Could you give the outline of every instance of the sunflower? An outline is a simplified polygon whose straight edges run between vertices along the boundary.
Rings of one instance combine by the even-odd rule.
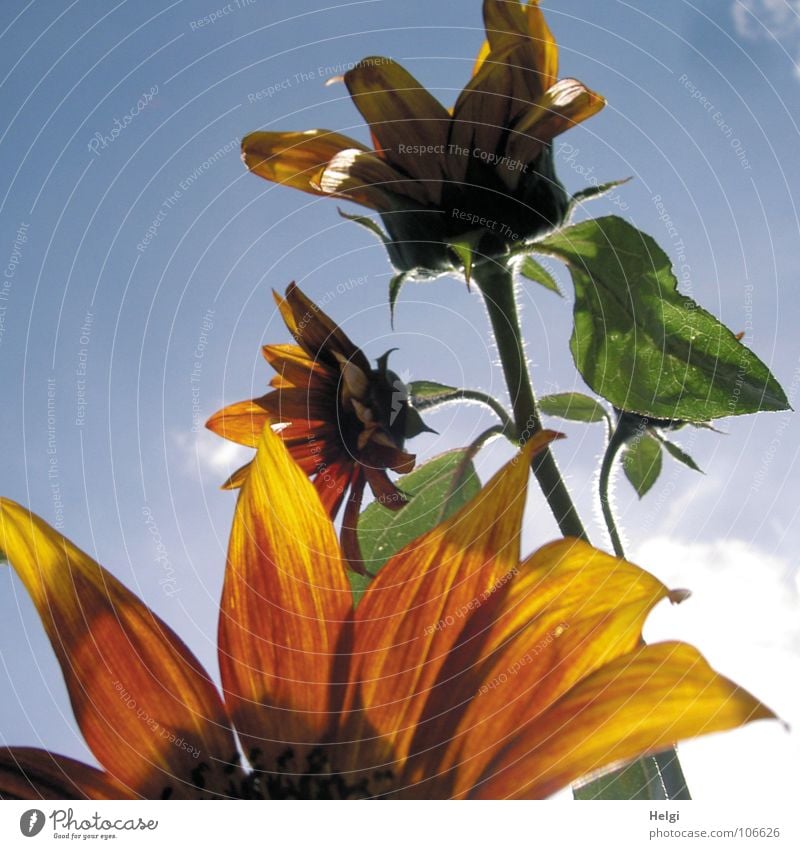
[[[390,237],[386,240],[391,260],[400,271],[416,271],[421,275],[447,271],[461,267],[464,247],[485,256],[500,256],[513,247],[561,224],[568,206],[567,194],[555,174],[552,151],[553,138],[603,109],[604,99],[573,78],[558,79],[558,48],[536,0],[523,5],[513,0],[484,0],[483,11],[487,40],[479,53],[471,79],[449,111],[398,63],[383,57],[368,57],[342,77],[356,106],[371,128],[374,151],[339,133],[320,129],[303,132],[254,132],[242,139],[243,160],[251,171],[269,180],[319,195],[345,198],[379,212]]]
[[[78,725],[101,768],[30,747],[0,749],[0,796],[7,798],[182,798],[545,797],[583,775],[701,733],[728,729],[773,714],[753,697],[713,671],[695,649],[682,643],[640,644],[642,623],[654,605],[672,594],[650,574],[572,539],[558,540],[520,562],[519,541],[530,458],[549,437],[537,436],[460,512],[391,557],[355,608],[334,527],[314,487],[273,430],[264,428],[254,463],[237,498],[220,609],[218,650],[222,693],[176,634],[121,583],[42,520],[13,502],[0,499],[0,546],[31,595],[60,664]]]
[[[265,424],[283,425],[279,432],[294,459],[308,475],[313,476],[315,487],[331,518],[335,518],[349,492],[341,529],[342,546],[351,565],[358,571],[362,570],[356,527],[365,486],[367,482],[379,503],[391,509],[401,509],[407,497],[391,482],[386,469],[405,474],[413,469],[416,457],[402,450],[405,439],[428,429],[408,403],[408,394],[399,377],[387,368],[388,354],[378,360],[378,369],[372,369],[365,355],[326,314],[293,283],[287,288],[285,298],[274,295],[282,316],[297,345],[265,345],[262,353],[278,374],[270,383],[274,390],[262,397],[233,404],[212,415],[206,427],[227,439],[255,448]],[[236,487],[242,484],[250,463],[232,476],[225,486]]]

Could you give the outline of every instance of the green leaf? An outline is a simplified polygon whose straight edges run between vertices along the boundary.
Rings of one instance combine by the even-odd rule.
[[[553,276],[539,263],[529,256],[524,258],[519,267],[519,273],[526,278],[541,285],[545,288],[563,297],[563,294]]]
[[[447,242],[448,247],[452,250],[456,257],[459,264],[463,267],[463,271],[468,287],[471,281],[472,270],[477,249],[483,234],[482,230],[466,232],[459,239]]]
[[[658,440],[648,433],[642,433],[627,444],[622,454],[623,471],[641,499],[649,491],[659,477],[662,467],[662,459],[661,446]]]
[[[349,214],[340,209],[338,211],[340,216],[348,220],[358,224],[368,230],[380,240],[385,245],[389,243],[389,238],[374,220],[365,216]]]
[[[677,290],[677,281],[671,269],[669,258],[653,239],[617,217],[611,216],[568,226],[537,243],[535,250],[561,258],[569,267],[575,287],[574,328],[570,344],[576,366],[590,387],[617,407],[655,418],[702,422],[721,417],[789,408],[785,393],[765,365],[715,318]]]
[[[390,323],[393,330],[394,328],[394,318],[396,301],[402,287],[410,275],[408,272],[403,272],[396,275],[390,280],[389,289]]]
[[[632,177],[607,182],[596,186],[592,186],[577,192],[570,198],[568,215],[579,205],[584,202],[598,198],[608,193],[614,189],[630,181]]]
[[[657,765],[653,757],[644,757],[623,767],[601,776],[583,785],[573,788],[573,795],[576,800],[661,800],[665,798]]]
[[[458,394],[462,391],[454,387],[431,381],[420,380],[411,382],[407,385],[408,393],[412,403],[415,405],[419,402],[423,402],[427,400],[439,399]]]
[[[543,413],[569,420],[591,423],[608,421],[608,414],[601,404],[595,400],[580,393],[568,392],[542,397],[537,404]]]
[[[694,471],[704,474],[702,470],[696,463],[691,456],[686,453],[677,445],[661,437],[660,442],[672,457]]]
[[[358,533],[364,564],[370,573],[376,573],[390,557],[407,544],[432,529],[471,500],[480,491],[480,481],[471,462],[463,463],[466,453],[463,448],[439,455],[399,480],[398,487],[412,498],[401,510],[392,511],[373,501],[361,515],[358,526]],[[369,577],[351,573],[350,578],[356,604],[370,581]],[[453,489],[454,477],[462,467],[464,472],[459,483]]]

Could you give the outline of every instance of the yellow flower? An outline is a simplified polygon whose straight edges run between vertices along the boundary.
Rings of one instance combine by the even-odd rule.
[[[465,245],[483,255],[502,255],[516,243],[527,240],[560,224],[567,209],[567,194],[555,175],[551,141],[559,134],[598,112],[606,101],[575,79],[558,79],[558,48],[536,0],[523,5],[513,0],[484,0],[483,12],[487,36],[470,80],[449,112],[401,66],[386,57],[368,57],[343,76],[354,103],[371,128],[374,151],[339,133],[318,129],[305,132],[254,132],[243,139],[243,159],[253,172],[269,180],[320,195],[343,197],[379,212],[389,234],[388,248],[393,264],[402,271],[441,272],[461,266],[461,259],[448,245]]]
[[[236,403],[213,414],[206,426],[225,438],[247,446],[256,447],[265,424],[284,425],[279,432],[293,458],[308,475],[313,476],[315,487],[331,518],[335,518],[349,492],[341,532],[342,547],[351,565],[359,572],[362,568],[356,529],[365,483],[369,484],[378,502],[391,509],[400,509],[407,500],[388,477],[386,469],[405,474],[413,469],[416,457],[402,450],[405,438],[427,430],[415,410],[408,405],[406,391],[398,376],[386,369],[386,357],[381,358],[378,369],[372,369],[365,355],[324,312],[293,283],[287,288],[285,299],[275,296],[281,315],[298,345],[267,345],[262,349],[266,359],[278,373],[270,382],[274,390],[259,398]],[[240,486],[250,464],[233,475],[227,486]]]
[[[712,670],[694,648],[680,643],[641,645],[641,627],[652,606],[671,595],[652,575],[574,540],[558,540],[520,562],[519,541],[529,462],[550,436],[538,436],[460,512],[392,557],[369,587],[355,611],[334,528],[314,488],[277,435],[265,427],[252,469],[240,492],[231,533],[218,628],[222,694],[173,631],[107,571],[36,516],[11,501],[0,500],[0,546],[30,593],[61,665],[77,722],[101,769],[37,749],[0,749],[0,796],[8,798],[229,797],[233,798],[452,797],[545,797],[590,771],[660,749],[683,738],[773,716],[760,702]],[[248,764],[237,761],[237,739]]]

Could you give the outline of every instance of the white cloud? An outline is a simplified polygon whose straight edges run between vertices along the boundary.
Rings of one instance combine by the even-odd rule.
[[[800,78],[800,0],[734,0],[731,9],[736,31],[741,38],[752,41],[765,40],[776,40],[792,58],[795,74]]]
[[[792,36],[800,32],[800,0],[733,0],[732,13],[737,32],[743,38],[754,39],[774,37],[779,40]]]
[[[800,599],[798,591],[798,565],[775,557],[746,542],[729,538],[701,544],[658,536],[631,551],[631,558],[672,587],[690,588],[693,597],[677,607],[662,605],[651,615],[644,633],[649,642],[677,638],[695,644],[714,667],[759,697],[794,729],[789,733],[778,723],[761,722],[727,734],[712,735],[681,745],[681,757],[694,797],[708,800],[745,799],[757,794],[765,800],[785,799],[794,793],[796,764],[800,758],[800,702],[797,696],[797,682],[800,678]]]
[[[252,458],[254,454],[253,450],[224,439],[204,428],[196,432],[177,431],[172,433],[172,439],[180,459],[181,470],[188,475],[200,479],[210,476],[219,479],[220,483]]]

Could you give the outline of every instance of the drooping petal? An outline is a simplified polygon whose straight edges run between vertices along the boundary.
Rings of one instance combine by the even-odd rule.
[[[340,151],[351,149],[367,151],[366,147],[352,139],[329,130],[317,129],[304,132],[255,132],[248,135],[242,140],[242,158],[249,170],[270,181],[302,190],[316,195],[327,194],[318,184],[322,171]],[[373,209],[378,209],[385,205],[381,190],[353,187],[349,195],[355,201]]]
[[[548,142],[560,134],[597,113],[605,106],[605,99],[585,86],[577,80],[566,78],[555,84],[523,115],[509,140],[507,150],[510,158],[524,162],[531,162]]]
[[[136,798],[136,794],[115,780],[110,775],[79,761],[43,750],[24,747],[0,747],[0,800],[69,799],[104,799],[108,800]]]
[[[452,782],[446,795],[460,794],[476,783],[489,760],[516,732],[519,727],[547,709],[574,684],[607,662],[634,649],[639,643],[645,618],[656,603],[670,594],[666,587],[650,574],[632,564],[602,552],[581,541],[566,538],[542,547],[521,565],[518,572],[489,598],[480,614],[465,627],[458,653],[454,653],[431,693],[414,745],[416,751],[430,753],[415,765],[417,773],[427,777],[432,771],[425,763],[442,744],[447,750],[438,758],[441,772],[451,771]]]
[[[223,767],[235,756],[236,748],[222,701],[204,669],[175,633],[120,582],[41,519],[10,500],[0,499],[0,547],[30,593],[60,664],[78,725],[95,756],[113,777],[144,797],[157,798],[169,788],[174,796],[191,795],[202,784],[211,789],[225,785]]]
[[[299,346],[286,344],[263,345],[262,352],[264,357],[283,380],[282,387],[293,386],[307,386],[312,375],[321,381],[332,377],[328,368],[318,361],[311,359],[305,350]]]
[[[270,415],[257,399],[238,402],[222,409],[213,414],[206,423],[206,427],[223,438],[248,447],[255,447],[258,443],[262,430],[270,421]]]
[[[337,643],[353,603],[334,528],[309,480],[290,457],[279,436],[266,427],[252,467],[239,496],[230,539],[228,561],[222,597],[219,628],[220,667],[226,701],[248,757],[260,749],[259,766],[274,765],[274,759],[290,748],[301,763],[306,746],[319,742],[330,722],[330,712],[336,708],[330,685]]]
[[[519,3],[506,0],[484,0],[483,13],[488,42],[493,52],[501,53],[515,47],[524,47],[521,57],[524,61],[524,69],[535,81],[539,93],[543,92],[556,81],[558,72],[558,47],[539,6],[539,0],[532,0],[524,6]]]
[[[400,764],[405,759],[417,719],[421,716],[430,691],[464,625],[463,611],[489,591],[499,578],[519,566],[519,537],[531,456],[555,436],[546,431],[528,442],[522,454],[501,470],[473,500],[450,519],[412,543],[389,560],[372,583],[357,608],[354,667],[351,697],[354,708],[362,707],[363,734],[370,728],[392,747]]]
[[[277,293],[273,293],[277,304],[288,329],[298,343],[314,361],[319,361],[339,375],[340,366],[337,354],[346,360],[350,360],[363,371],[369,371],[369,363],[358,347],[354,345],[341,328],[298,288],[294,282],[286,288],[285,298],[281,298]]]
[[[378,154],[392,165],[414,179],[422,181],[428,198],[436,204],[440,198],[443,173],[441,163],[447,139],[450,117],[448,111],[409,73],[398,63],[383,57],[369,57],[345,74],[344,79],[354,103],[371,128]]]
[[[673,642],[645,646],[610,662],[576,685],[545,713],[523,728],[486,769],[482,783],[469,795],[481,798],[544,798],[573,781],[596,770],[666,748],[677,741],[717,731],[728,730],[760,718],[774,718],[774,714],[749,693],[715,672],[693,646]]]
[[[318,175],[317,184],[321,192],[327,195],[342,197],[362,204],[380,212],[388,212],[398,206],[394,196],[405,196],[424,206],[430,201],[431,184],[427,184],[410,179],[393,165],[374,153],[351,149],[339,152]],[[369,197],[370,203],[365,203],[364,196]]]

